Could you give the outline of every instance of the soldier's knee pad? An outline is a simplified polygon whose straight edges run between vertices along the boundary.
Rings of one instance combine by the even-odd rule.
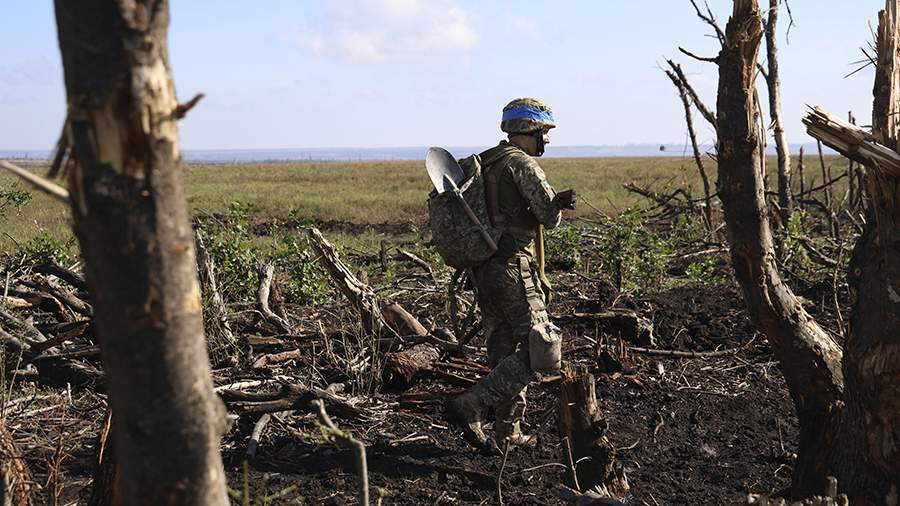
[[[552,323],[548,321],[544,321],[533,326],[528,337],[528,345],[529,349],[530,365],[533,371],[538,372],[552,372],[560,370],[561,358],[561,336],[560,329]]]

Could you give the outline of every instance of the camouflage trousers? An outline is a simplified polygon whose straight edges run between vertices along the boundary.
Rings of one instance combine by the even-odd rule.
[[[498,437],[505,437],[519,430],[519,423],[523,418],[526,406],[525,396],[527,385],[539,378],[531,368],[528,346],[528,336],[533,326],[548,320],[544,298],[536,273],[532,269],[526,256],[521,254],[507,259],[493,258],[474,270],[477,299],[481,312],[489,359],[492,371],[471,389],[483,406],[492,406],[495,411],[495,429]]]

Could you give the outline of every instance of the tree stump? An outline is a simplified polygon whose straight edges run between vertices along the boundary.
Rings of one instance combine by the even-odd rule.
[[[598,406],[595,390],[595,380],[593,375],[588,373],[586,365],[576,367],[567,362],[563,367],[560,391],[559,432],[563,445],[563,461],[570,469],[569,483],[580,491],[591,490],[601,495],[621,499],[630,489],[622,467],[616,459],[616,451],[606,436],[607,424]]]

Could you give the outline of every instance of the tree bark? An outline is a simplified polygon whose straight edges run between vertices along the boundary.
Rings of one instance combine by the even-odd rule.
[[[848,442],[837,447],[833,458],[834,474],[854,505],[897,504],[900,491],[900,333],[897,326],[900,321],[900,259],[896,251],[900,240],[900,178],[895,171],[885,170],[876,165],[866,169],[867,194],[869,198],[869,218],[851,259],[849,282],[855,293],[850,329],[846,342],[843,369],[846,385],[841,439]],[[881,144],[897,152],[900,133],[896,119],[900,111],[900,0],[886,0],[886,10],[880,12],[877,42],[878,57],[874,89],[873,120],[873,136]]]
[[[786,226],[793,208],[791,189],[791,162],[787,138],[784,130],[781,103],[781,93],[776,36],[778,13],[780,0],[769,0],[769,8],[765,31],[768,71],[766,77],[768,92],[771,118],[773,123],[774,137],[776,146],[778,169],[778,192],[782,223]]]
[[[823,479],[822,434],[833,432],[828,420],[840,398],[843,387],[840,347],[807,313],[789,288],[783,282],[777,269],[772,232],[767,217],[768,212],[764,197],[759,148],[760,143],[755,92],[755,68],[762,35],[761,18],[756,0],[735,0],[733,14],[726,28],[727,42],[719,56],[720,77],[717,102],[719,173],[719,193],[724,208],[735,275],[741,287],[750,315],[769,340],[779,361],[796,408],[800,424],[800,445],[794,471],[794,491],[803,491],[820,486],[819,478]]]
[[[595,390],[595,377],[588,373],[586,367],[576,368],[570,364],[566,364],[562,372],[563,379],[560,386],[559,429],[563,450],[572,454],[564,457],[571,464],[570,472],[574,471],[575,475],[570,477],[573,486],[580,490],[593,490],[600,491],[601,495],[621,499],[627,494],[629,487],[621,463],[617,461],[615,448],[606,436],[608,426],[598,405]]]
[[[121,503],[132,505],[228,505],[224,471],[219,451],[219,440],[226,423],[223,403],[214,395],[202,325],[202,312],[193,239],[181,182],[181,158],[178,142],[177,118],[181,115],[168,62],[167,29],[169,20],[168,1],[56,0],[55,6],[68,102],[65,142],[69,150],[68,176],[74,227],[85,261],[86,281],[93,297],[96,331],[101,344],[113,419],[116,459],[120,464]]]

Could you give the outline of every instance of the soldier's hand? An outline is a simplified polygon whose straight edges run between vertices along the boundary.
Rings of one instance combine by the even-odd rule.
[[[556,197],[559,208],[566,209],[575,210],[576,206],[577,194],[575,189],[572,189],[557,193]]]

